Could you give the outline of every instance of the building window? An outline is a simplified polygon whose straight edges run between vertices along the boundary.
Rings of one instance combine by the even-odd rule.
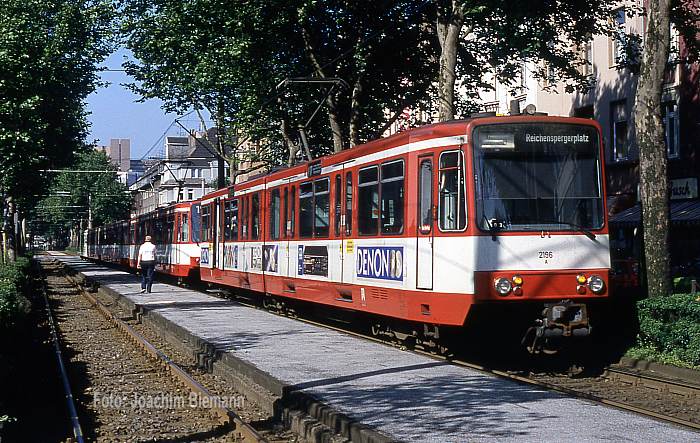
[[[581,45],[580,56],[583,63],[582,64],[579,71],[582,75],[591,76],[595,74],[595,67],[593,57],[593,50],[592,39]]]
[[[440,157],[439,178],[439,227],[441,231],[460,231],[465,229],[466,225],[466,205],[464,179],[464,163],[461,151],[450,151],[441,153]]]
[[[191,189],[190,188],[187,192],[187,196],[189,201],[193,200],[194,199],[193,190]]]
[[[628,159],[629,153],[628,126],[626,107],[626,103],[625,100],[611,103],[611,129],[612,151],[612,161],[618,161]]]
[[[665,133],[665,138],[668,158],[674,158],[679,156],[679,130],[677,106],[676,102],[667,102],[662,105],[662,114]]]
[[[625,61],[625,47],[627,43],[626,24],[626,13],[625,8],[621,8],[616,11],[616,13],[614,21],[615,27],[614,33],[610,40],[610,53],[609,62],[610,66],[615,66],[621,64]]]
[[[271,214],[270,219],[270,238],[273,240],[279,239],[280,227],[280,193],[279,189],[274,189],[271,194],[270,211]]]

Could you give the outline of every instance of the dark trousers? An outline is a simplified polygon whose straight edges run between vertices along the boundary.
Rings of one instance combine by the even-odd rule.
[[[153,281],[154,274],[155,268],[155,261],[141,261],[141,272],[142,278],[141,285],[141,289],[146,289],[150,294]]]

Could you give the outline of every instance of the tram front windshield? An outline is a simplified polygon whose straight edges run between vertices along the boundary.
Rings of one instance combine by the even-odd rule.
[[[604,219],[598,132],[594,127],[568,124],[498,124],[475,127],[473,134],[476,194],[477,202],[477,220],[480,228],[487,231],[568,230],[585,230],[602,228]]]

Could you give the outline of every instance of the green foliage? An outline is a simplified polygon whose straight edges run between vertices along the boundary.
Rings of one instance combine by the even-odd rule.
[[[700,301],[695,294],[675,294],[667,297],[656,297],[643,300],[638,303],[640,330],[636,346],[631,352],[637,355],[658,356],[654,359],[662,358],[667,361],[679,361],[688,366],[700,366]]]
[[[6,194],[13,196],[21,207],[31,207],[35,200],[34,196],[43,192],[48,181],[46,175],[40,174],[37,170],[60,167],[72,159],[73,152],[80,148],[87,129],[83,101],[98,83],[97,66],[108,53],[108,33],[113,11],[110,0],[4,0],[0,10],[0,114],[0,185]]]
[[[87,228],[88,218],[88,208],[91,208],[94,226],[128,218],[132,200],[131,196],[125,186],[117,180],[116,168],[104,153],[93,150],[88,150],[77,155],[75,163],[69,166],[69,170],[98,171],[115,171],[111,173],[84,173],[64,172],[60,173],[55,177],[50,189],[49,196],[43,199],[37,207],[37,214],[41,220],[47,223],[44,231],[56,237],[73,227],[79,227],[81,219],[83,223],[83,228]]]
[[[28,313],[30,306],[29,302],[24,295],[28,287],[28,276],[30,261],[24,257],[20,257],[16,261],[3,265],[0,264],[0,330],[7,329],[21,321],[22,317]]]
[[[688,277],[674,277],[673,280],[673,293],[676,294],[688,293],[692,291],[692,282],[696,278]]]
[[[592,33],[604,32],[614,5],[601,0],[582,0],[569,2],[453,1],[380,0],[369,2],[351,2],[335,0],[294,0],[282,2],[202,0],[183,2],[179,0],[125,0],[123,9],[122,32],[137,61],[125,64],[128,72],[137,80],[131,87],[144,98],[156,97],[164,101],[168,110],[183,112],[191,107],[208,109],[228,134],[242,134],[264,142],[273,162],[284,160],[285,143],[297,136],[293,128],[306,122],[328,87],[316,85],[293,85],[280,92],[274,88],[284,78],[304,76],[343,78],[351,89],[336,91],[324,105],[325,119],[319,114],[308,131],[313,155],[327,154],[334,146],[330,139],[339,137],[344,147],[379,136],[407,108],[420,108],[427,112],[414,112],[409,119],[411,126],[433,122],[436,101],[435,81],[438,77],[440,46],[436,30],[437,17],[456,7],[463,8],[465,28],[458,47],[458,108],[463,116],[476,109],[477,89],[494,87],[487,76],[492,75],[518,88],[522,61],[542,62],[539,74],[568,80],[567,89],[587,89],[591,79],[578,69],[583,64],[578,45],[589,40]],[[338,122],[338,133],[331,134],[329,118]]]

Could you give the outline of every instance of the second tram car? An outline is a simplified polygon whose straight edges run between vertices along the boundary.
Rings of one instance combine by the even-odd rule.
[[[200,232],[199,204],[195,202],[182,202],[127,220],[113,223],[87,231],[88,242],[84,255],[90,258],[136,268],[138,249],[145,239],[145,235],[151,235],[156,246],[157,271],[181,279],[189,277],[198,278],[199,258],[200,249],[198,245]]]

